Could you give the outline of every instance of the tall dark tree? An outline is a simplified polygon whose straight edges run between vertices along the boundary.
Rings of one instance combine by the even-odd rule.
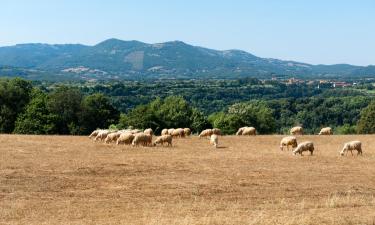
[[[31,82],[18,78],[8,80],[0,80],[0,133],[9,133],[13,132],[15,126],[15,122],[19,113],[23,112],[24,108],[30,100],[30,95],[32,88]]]
[[[14,133],[25,134],[56,134],[57,132],[56,122],[57,118],[55,115],[50,113],[47,108],[48,97],[45,93],[38,89],[34,89],[31,94],[32,98],[26,107],[25,112],[19,115],[16,122]]]
[[[57,123],[58,134],[75,134],[79,133],[78,116],[80,112],[81,106],[82,95],[78,88],[76,88],[65,86],[63,86],[58,88],[49,95],[48,110],[58,118]]]
[[[80,124],[79,134],[87,134],[96,129],[97,128],[107,128],[112,124],[116,124],[119,118],[119,111],[114,108],[111,103],[109,98],[101,94],[94,94],[85,97],[82,102],[81,107],[81,111],[79,115],[79,126]]]
[[[374,134],[375,132],[375,101],[371,103],[365,108],[361,111],[360,118],[357,125],[357,132],[363,134]]]

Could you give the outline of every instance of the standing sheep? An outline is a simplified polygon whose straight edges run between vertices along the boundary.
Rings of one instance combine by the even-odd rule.
[[[183,138],[185,136],[184,129],[180,128],[176,129],[174,129],[172,133],[173,138],[174,137],[178,137]]]
[[[91,138],[95,138],[98,134],[100,131],[101,130],[94,130],[89,136],[90,140]]]
[[[105,139],[105,143],[108,144],[112,142],[116,142],[117,140],[120,136],[122,132],[118,131],[119,132],[116,132],[108,134],[106,138]]]
[[[203,130],[199,135],[200,139],[202,137],[208,137],[212,135],[213,133],[211,129],[205,129],[207,130]]]
[[[107,135],[111,133],[109,130],[100,130],[98,134],[97,135],[94,140],[97,141],[99,140],[100,141],[104,140],[107,136]]]
[[[256,135],[256,129],[253,127],[241,127],[241,129],[240,127],[236,133],[236,135]]]
[[[168,129],[164,129],[161,131],[161,135],[168,135]]]
[[[163,147],[165,142],[166,144],[167,142],[168,146],[172,146],[172,136],[170,135],[163,135],[158,137],[157,137],[153,144],[155,147],[157,144],[161,144]]]
[[[141,133],[137,133],[134,138],[132,142],[132,145],[135,146],[139,146],[141,144],[143,146],[148,146],[152,145],[152,136],[148,134]]]
[[[297,126],[292,128],[291,127],[290,134],[293,135],[303,135],[303,128],[301,126]]]
[[[191,129],[189,128],[184,128],[184,132],[185,136],[190,136],[191,134]]]
[[[357,150],[357,155],[362,155],[362,145],[360,141],[353,141],[345,143],[343,148],[341,152],[340,153],[341,156],[345,156],[344,155],[346,151],[346,155],[348,151],[350,151],[353,157],[353,152],[351,151],[356,150]]]
[[[298,153],[302,156],[304,151],[310,151],[310,154],[313,155],[314,147],[314,146],[313,142],[309,141],[304,142],[300,143],[297,147],[293,152],[294,156],[295,155]]]
[[[171,135],[172,135],[172,134],[175,129],[174,128],[170,128],[169,130],[168,128],[168,134]]]
[[[214,134],[212,134],[210,138],[210,144],[212,144],[216,149],[218,146],[218,135]]]
[[[148,134],[152,136],[153,134],[153,130],[150,128],[146,129],[145,129],[143,133]]]
[[[117,145],[122,144],[128,145],[132,144],[133,138],[134,140],[135,135],[129,132],[125,133],[122,133],[119,138],[118,138],[116,143]]]
[[[285,137],[281,140],[280,145],[280,150],[283,151],[284,147],[285,146],[286,146],[288,151],[289,151],[289,147],[291,144],[292,148],[296,148],[297,146],[297,141],[296,137],[292,136],[287,136],[289,137]]]
[[[333,128],[327,127],[323,128],[322,128],[319,133],[319,135],[332,135],[333,134],[332,129]]]
[[[255,136],[256,134],[256,129],[253,127],[244,127],[242,134],[243,135],[251,135]]]

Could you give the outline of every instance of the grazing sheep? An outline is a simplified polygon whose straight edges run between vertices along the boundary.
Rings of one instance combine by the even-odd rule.
[[[180,128],[176,129],[174,129],[171,136],[176,137],[184,138],[183,137],[185,136],[184,129]]]
[[[148,134],[152,136],[153,134],[153,130],[150,128],[146,129],[145,129],[143,133]]]
[[[242,135],[254,135],[255,137],[256,133],[256,129],[253,127],[244,127],[243,132],[242,130]]]
[[[292,135],[303,135],[303,128],[299,126],[291,128],[290,133]]]
[[[148,134],[141,133],[137,133],[134,138],[132,142],[132,145],[135,146],[139,146],[141,144],[143,146],[148,146],[152,145],[152,136]]]
[[[253,127],[241,127],[241,129],[240,127],[236,133],[236,135],[256,135],[256,129]]]
[[[94,138],[99,134],[100,130],[94,130],[89,136],[90,140],[92,138]]]
[[[332,135],[333,134],[332,129],[333,128],[327,127],[323,128],[322,128],[319,133],[319,135]]]
[[[172,136],[170,135],[164,135],[157,137],[153,144],[155,147],[157,144],[161,144],[163,147],[165,142],[166,144],[167,142],[167,146],[172,146]]]
[[[313,155],[314,147],[314,146],[313,142],[309,141],[304,142],[300,143],[297,147],[293,152],[294,156],[295,155],[298,153],[302,156],[304,151],[310,151],[310,154]]]
[[[134,134],[127,132],[126,133],[122,133],[117,140],[116,144],[118,145],[121,144],[129,145],[133,143],[132,142],[135,136]]]
[[[212,131],[212,133],[218,135],[222,135],[221,132],[221,130],[217,128],[213,128]]]
[[[106,138],[105,139],[105,143],[108,144],[112,142],[116,142],[117,140],[120,136],[122,132],[121,131],[117,131],[119,132],[116,132],[108,134]]]
[[[283,151],[284,146],[286,146],[288,151],[289,151],[289,147],[291,144],[292,148],[296,148],[297,146],[297,141],[296,137],[292,136],[287,136],[289,137],[285,137],[281,140],[280,145],[280,150]]]
[[[242,135],[243,131],[246,127],[241,127],[241,129],[240,127],[236,133],[236,135]]]
[[[112,133],[111,131],[107,130],[100,130],[98,134],[97,135],[94,140],[97,141],[99,140],[100,141],[104,140],[107,136],[108,134]]]
[[[161,135],[168,135],[168,129],[164,129],[161,131]]]
[[[353,157],[353,152],[351,151],[356,150],[357,150],[357,155],[362,155],[362,145],[360,141],[353,141],[345,143],[343,148],[341,152],[340,153],[341,156],[345,156],[344,155],[346,151],[346,155],[348,151],[350,151]]]
[[[184,132],[185,136],[190,136],[191,134],[191,129],[189,128],[184,128]]]
[[[168,134],[171,135],[172,135],[172,134],[175,129],[173,128],[169,129],[168,130]]]
[[[200,139],[202,137],[208,137],[212,135],[213,133],[211,129],[205,129],[207,130],[203,130],[199,135]]]
[[[210,144],[212,144],[216,149],[218,146],[218,135],[214,134],[212,134],[210,138]]]

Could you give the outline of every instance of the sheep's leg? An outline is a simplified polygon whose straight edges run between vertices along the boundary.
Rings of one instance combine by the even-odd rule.
[[[352,156],[354,156],[352,150],[350,150]]]

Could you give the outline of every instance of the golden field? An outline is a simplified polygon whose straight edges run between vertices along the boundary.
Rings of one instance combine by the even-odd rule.
[[[294,156],[290,152],[278,150],[282,136],[265,136],[247,137],[225,136],[219,139],[220,148],[216,149],[209,145],[208,140],[195,137],[174,140],[174,147],[139,147],[108,145],[91,141],[88,137],[0,135],[0,224],[157,224],[168,225],[172,224],[200,225],[213,224],[217,225],[240,224],[375,224],[375,136],[300,136],[297,141],[312,140],[315,145],[314,155]],[[363,156],[339,156],[343,143],[351,140],[360,140],[363,144]]]

